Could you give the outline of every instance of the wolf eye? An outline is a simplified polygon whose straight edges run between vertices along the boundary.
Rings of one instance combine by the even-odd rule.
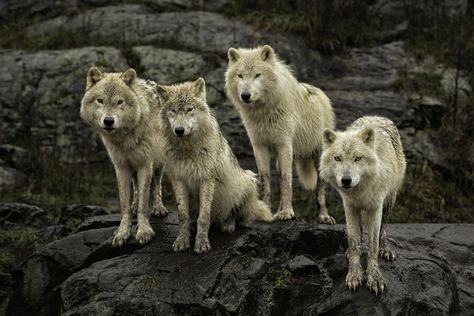
[[[98,98],[97,101],[98,103],[103,104],[103,99],[102,98]]]
[[[357,155],[354,159],[355,163],[356,162],[360,161],[362,157],[358,156]]]
[[[171,112],[176,113],[176,109],[172,109]]]
[[[239,79],[240,78],[243,78],[242,74],[238,74]]]
[[[117,103],[119,105],[123,103],[123,100],[118,100]]]
[[[335,161],[341,162],[339,161],[341,161],[341,157],[340,156],[336,156],[334,157]]]
[[[193,111],[194,108],[189,108],[185,111],[188,113],[192,111]]]
[[[256,74],[255,77],[256,78],[260,77],[262,75],[260,74]]]

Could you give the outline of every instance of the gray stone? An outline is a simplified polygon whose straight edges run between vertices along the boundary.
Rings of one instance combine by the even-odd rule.
[[[155,48],[151,46],[139,46],[132,49],[139,56],[141,66],[145,68],[144,76],[161,84],[170,84],[182,81],[196,80],[200,75],[201,77],[206,64],[201,55],[196,53],[165,49]]]
[[[378,297],[372,294],[363,286],[355,292],[350,292],[345,285],[347,262],[344,254],[347,244],[343,225],[329,226],[303,223],[298,221],[255,224],[245,229],[239,228],[232,236],[211,228],[210,237],[213,248],[208,254],[198,255],[191,252],[173,253],[171,247],[178,230],[176,214],[172,213],[167,218],[151,220],[157,235],[152,242],[143,247],[136,244],[133,238],[123,248],[113,249],[110,245],[110,238],[119,220],[119,215],[109,215],[88,219],[88,225],[94,224],[96,228],[84,231],[50,244],[28,259],[23,266],[22,299],[29,304],[30,311],[44,314],[62,308],[64,315],[165,314],[169,315],[226,313],[235,314],[273,314],[284,315],[325,313],[350,314],[355,310],[364,314],[388,313],[394,315],[400,313],[424,315],[456,313],[469,314],[474,311],[473,250],[473,225],[427,224],[389,225],[389,237],[399,258],[393,263],[379,262],[387,283],[386,293]],[[54,296],[49,289],[59,289]]]
[[[34,228],[42,228],[48,225],[49,221],[46,212],[42,209],[36,206],[23,203],[0,203],[0,227],[6,229],[23,226],[26,226]]]

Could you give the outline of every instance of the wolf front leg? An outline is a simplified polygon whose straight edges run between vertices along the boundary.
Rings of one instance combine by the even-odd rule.
[[[344,203],[344,209],[346,218],[347,228],[347,233],[349,248],[348,257],[349,265],[348,269],[348,273],[346,277],[346,283],[347,287],[351,290],[356,290],[358,286],[362,285],[363,276],[363,272],[362,267],[360,263],[361,249],[361,240],[360,217],[360,211]]]
[[[281,193],[280,201],[281,209],[275,214],[274,218],[281,220],[287,220],[291,219],[295,216],[294,213],[292,203],[292,173],[293,155],[293,151],[290,139],[286,144],[282,146],[277,149],[277,157],[278,163],[280,170],[280,195]]]
[[[384,201],[383,210],[382,221],[381,225],[380,234],[379,246],[380,250],[379,255],[383,258],[388,261],[394,261],[396,257],[395,253],[390,247],[388,243],[387,236],[387,230],[388,218],[390,215],[396,200],[397,193],[392,193],[387,196]]]
[[[200,199],[199,217],[197,223],[197,229],[196,240],[194,250],[197,253],[203,253],[209,251],[211,248],[208,236],[211,218],[211,208],[214,194],[215,184],[215,179],[205,179],[201,184],[199,195]]]
[[[269,150],[266,146],[260,145],[254,145],[253,149],[258,171],[259,176],[261,184],[261,198],[267,205],[271,206],[271,189],[270,185],[271,183],[270,164],[271,156]]]
[[[172,182],[178,206],[179,228],[178,236],[173,244],[173,250],[176,252],[182,251],[190,248],[190,229],[189,206],[189,195],[188,190],[184,183],[178,180],[172,180]]]
[[[141,244],[147,243],[154,237],[155,233],[152,228],[149,221],[149,213],[150,191],[151,179],[153,172],[152,162],[148,163],[137,171],[138,193],[138,200],[137,223],[137,227],[136,240]]]
[[[122,166],[114,164],[117,179],[121,209],[121,221],[119,226],[114,233],[112,243],[113,247],[119,247],[123,245],[129,238],[131,234],[131,224],[132,216],[130,206],[131,183],[132,179],[132,171],[126,166]]]
[[[383,202],[380,202],[380,206],[375,209],[368,210],[368,224],[369,246],[367,266],[367,285],[370,291],[374,292],[376,294],[383,293],[385,286],[384,279],[379,268],[378,260],[379,252],[379,244],[380,232],[383,208]]]
[[[168,214],[168,211],[164,205],[162,199],[162,184],[163,172],[160,168],[156,168],[154,172],[153,179],[154,188],[152,214],[155,216],[164,216]]]

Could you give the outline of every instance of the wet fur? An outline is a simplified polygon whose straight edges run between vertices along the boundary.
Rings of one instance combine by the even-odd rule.
[[[88,72],[86,91],[81,103],[80,117],[89,124],[99,133],[113,163],[117,177],[122,217],[120,225],[116,231],[112,242],[114,246],[120,246],[131,236],[131,223],[132,215],[130,201],[132,181],[135,173],[136,176],[133,195],[135,199],[133,205],[137,210],[138,225],[136,237],[141,244],[146,243],[154,236],[154,232],[149,222],[149,203],[150,185],[155,169],[158,174],[164,160],[162,145],[158,130],[159,126],[157,115],[159,108],[159,102],[156,92],[156,83],[137,78],[134,70],[130,69],[122,73],[103,73],[93,66]],[[156,173],[157,179],[154,192],[153,212],[158,215],[164,215],[168,212],[161,201],[161,177]],[[111,133],[104,130],[103,118],[107,116],[116,118],[116,130]],[[118,104],[120,99],[122,103]]]
[[[210,111],[206,102],[205,83],[203,78],[193,81],[171,86],[159,86],[158,90],[163,104],[159,117],[160,123],[163,127],[162,134],[165,141],[165,150],[167,162],[166,171],[172,180],[178,206],[178,211],[180,222],[180,230],[177,238],[173,246],[175,251],[181,251],[190,247],[190,222],[197,218],[197,233],[194,251],[200,253],[208,251],[210,247],[208,236],[209,227],[212,222],[218,223],[223,231],[232,232],[238,219],[246,223],[256,220],[270,221],[272,219],[269,207],[263,202],[258,199],[256,176],[252,172],[241,169],[229,145],[221,132],[215,117]],[[199,214],[189,214],[189,194],[196,195],[199,199]],[[175,132],[175,127],[185,127],[185,136],[179,138]]]
[[[406,162],[399,133],[393,122],[385,118],[373,116],[367,116],[358,119],[344,132],[336,132],[328,129],[324,131],[324,148],[321,159],[320,174],[323,179],[329,183],[338,191],[342,198],[345,212],[349,245],[348,253],[349,265],[349,270],[346,281],[349,288],[354,289],[361,285],[363,278],[363,272],[360,264],[361,212],[366,210],[369,238],[369,247],[367,273],[367,287],[376,293],[384,292],[385,282],[377,264],[379,255],[388,260],[395,260],[395,255],[387,243],[387,223],[388,217],[395,203],[396,197],[402,184],[406,168]],[[345,189],[341,181],[342,176],[349,176],[358,182],[350,189]]]
[[[319,89],[310,85],[301,83],[294,77],[289,67],[280,60],[271,47],[267,45],[256,49],[230,48],[228,52],[229,63],[226,75],[226,90],[227,94],[239,112],[252,144],[262,185],[263,200],[270,204],[270,159],[276,158],[280,174],[281,197],[280,202],[280,207],[275,217],[279,219],[289,219],[295,216],[292,205],[292,165],[294,157],[300,181],[307,190],[315,190],[318,185],[318,200],[320,208],[320,222],[334,224],[334,219],[328,214],[325,202],[325,186],[317,177],[317,166],[322,146],[322,135],[324,128],[334,128],[335,120],[330,101],[324,93]],[[240,96],[243,91],[249,91],[254,99],[250,105],[243,102]]]

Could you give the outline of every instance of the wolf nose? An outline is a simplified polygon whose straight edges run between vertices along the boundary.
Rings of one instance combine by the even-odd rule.
[[[352,181],[351,177],[347,176],[343,176],[341,180],[341,182],[344,186],[348,186],[350,185]]]
[[[113,125],[115,121],[113,117],[105,117],[103,121],[103,122],[105,126],[109,126],[109,127]]]
[[[183,136],[185,131],[186,130],[182,127],[176,127],[175,130],[176,135],[181,136]]]
[[[247,101],[249,101],[251,96],[252,95],[248,92],[244,92],[240,94],[242,95],[241,96],[242,100]]]

